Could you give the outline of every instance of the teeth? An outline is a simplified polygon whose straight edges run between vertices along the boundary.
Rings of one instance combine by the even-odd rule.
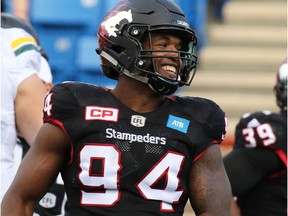
[[[166,66],[162,66],[162,70],[163,69],[170,72],[176,73],[176,67],[168,65],[164,65]]]

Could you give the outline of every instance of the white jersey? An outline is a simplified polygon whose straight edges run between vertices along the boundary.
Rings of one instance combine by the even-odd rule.
[[[15,171],[13,171],[14,151],[17,137],[16,132],[15,117],[14,102],[19,84],[25,79],[39,71],[41,64],[41,56],[38,51],[38,47],[34,38],[25,31],[19,28],[1,28],[1,134],[1,171],[0,169],[1,177],[1,200],[11,183],[15,175]]]

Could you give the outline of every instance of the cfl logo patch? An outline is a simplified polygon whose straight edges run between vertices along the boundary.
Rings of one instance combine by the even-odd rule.
[[[53,194],[48,192],[49,193],[46,193],[44,197],[39,201],[39,205],[45,208],[52,208],[56,206],[56,195]]]
[[[142,116],[138,115],[132,115],[131,118],[131,124],[136,127],[144,127],[145,125],[146,118]]]

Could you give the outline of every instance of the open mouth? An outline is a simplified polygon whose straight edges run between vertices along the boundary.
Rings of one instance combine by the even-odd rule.
[[[171,78],[176,78],[177,74],[177,68],[175,66],[169,65],[163,65],[161,68],[167,72],[165,73],[169,76],[166,77]]]

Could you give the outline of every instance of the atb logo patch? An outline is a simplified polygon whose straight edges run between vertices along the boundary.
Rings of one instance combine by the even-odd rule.
[[[101,107],[97,106],[87,106],[85,112],[85,120],[100,120],[113,122],[117,122],[118,120],[119,110],[114,108]]]
[[[146,117],[145,117],[138,115],[132,115],[131,118],[131,124],[136,127],[144,127],[145,125]]]
[[[182,118],[171,115],[170,114],[166,125],[166,126],[172,129],[177,130],[183,133],[187,133],[190,122],[189,120]]]
[[[48,192],[49,193],[46,193],[44,197],[40,200],[39,205],[43,207],[44,208],[52,208],[56,206],[56,195],[53,194]]]

